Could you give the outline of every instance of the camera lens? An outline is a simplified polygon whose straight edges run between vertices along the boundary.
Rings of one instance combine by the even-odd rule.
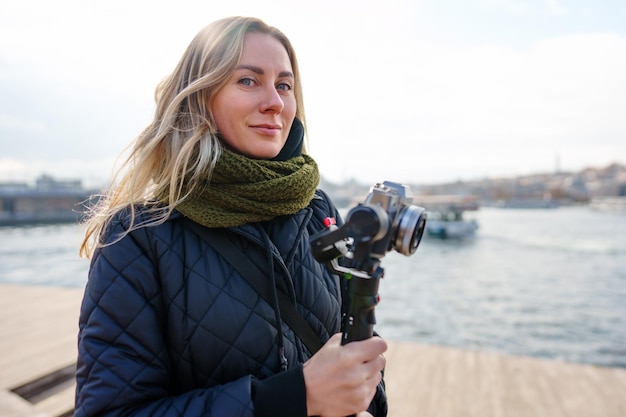
[[[398,216],[397,228],[393,247],[398,252],[406,256],[412,255],[417,249],[422,237],[425,228],[426,216],[425,209],[421,207],[411,205],[403,208]]]

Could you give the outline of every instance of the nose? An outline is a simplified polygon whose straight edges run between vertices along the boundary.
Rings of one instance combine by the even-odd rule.
[[[265,113],[268,112],[273,112],[278,114],[282,111],[284,107],[284,103],[283,99],[279,93],[274,86],[268,86],[264,91],[263,99],[261,103],[261,112]]]

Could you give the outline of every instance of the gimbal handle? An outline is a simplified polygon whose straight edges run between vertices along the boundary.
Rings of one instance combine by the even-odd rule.
[[[347,285],[348,297],[347,295],[348,307],[344,317],[342,341],[341,343],[344,344],[355,341],[365,340],[373,336],[373,330],[376,323],[375,316],[375,308],[379,302],[378,288],[380,283],[379,277],[363,278],[365,277],[352,276],[347,280]],[[382,277],[382,268],[379,268],[381,277]]]

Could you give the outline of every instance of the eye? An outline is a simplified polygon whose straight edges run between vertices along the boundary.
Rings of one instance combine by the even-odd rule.
[[[293,89],[292,85],[288,83],[279,83],[276,88],[279,90],[284,91],[289,91]]]
[[[244,86],[252,86],[255,84],[255,80],[249,77],[244,77],[238,80],[238,84],[240,84]]]

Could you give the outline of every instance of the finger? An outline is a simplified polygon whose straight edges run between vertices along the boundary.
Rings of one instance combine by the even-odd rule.
[[[385,369],[386,365],[386,360],[383,355],[379,355],[370,361],[366,362],[363,364],[366,368],[369,375],[372,375],[376,373],[380,373]]]
[[[383,354],[387,349],[387,343],[382,339],[378,337],[374,337],[364,340],[351,342],[346,345],[350,350],[355,359],[365,362],[371,361],[372,360],[379,355]]]

